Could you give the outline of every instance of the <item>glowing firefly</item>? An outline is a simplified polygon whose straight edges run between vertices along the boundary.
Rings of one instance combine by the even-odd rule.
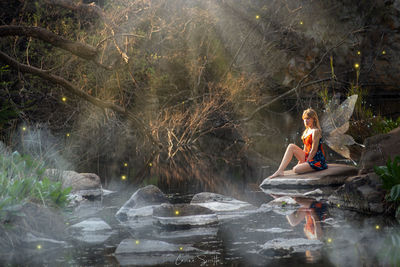
[[[138,240],[136,240],[135,244],[136,242],[136,245],[139,245],[140,241]]]
[[[337,204],[337,207],[340,208],[340,204]]]
[[[332,241],[331,237],[330,239],[329,237],[327,240],[328,243],[331,243]]]
[[[379,227],[381,226],[377,225],[375,226],[376,230],[379,230],[381,228]]]
[[[175,215],[179,215],[180,214],[178,210],[176,210],[175,213]]]
[[[300,25],[303,25],[303,21],[300,21]]]
[[[122,180],[126,180],[127,176],[126,178],[126,175],[122,175],[121,178]]]
[[[62,97],[62,101],[65,102],[67,101],[67,98],[66,97]]]
[[[354,66],[357,70],[360,66],[359,63],[355,63]]]
[[[258,15],[256,15],[256,19],[259,19],[261,17]]]
[[[361,51],[357,51],[357,55],[361,55]]]
[[[124,167],[127,167],[128,165],[128,163],[124,163]]]
[[[149,166],[152,167],[152,163],[150,161]]]
[[[183,247],[180,247],[181,252],[183,249]]]
[[[24,126],[23,128],[22,126],[22,130],[25,131],[28,129]]]
[[[385,55],[386,53],[385,49],[384,51],[383,49],[382,54]]]
[[[39,251],[42,247],[39,243],[36,247]]]
[[[67,133],[66,136],[69,137],[70,137],[70,133]]]

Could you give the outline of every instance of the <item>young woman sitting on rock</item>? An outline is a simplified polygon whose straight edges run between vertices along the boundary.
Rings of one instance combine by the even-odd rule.
[[[294,173],[300,174],[313,171],[317,171],[322,170],[328,168],[325,158],[325,155],[322,146],[322,132],[317,114],[313,109],[309,108],[304,111],[302,117],[304,124],[306,128],[301,137],[304,145],[303,149],[294,144],[289,144],[284,155],[280,165],[277,171],[267,178],[273,178],[284,175],[284,171],[292,159],[293,155],[298,159],[298,163],[293,169]]]

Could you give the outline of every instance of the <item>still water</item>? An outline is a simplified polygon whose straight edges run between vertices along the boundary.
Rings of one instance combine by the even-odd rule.
[[[25,251],[22,255],[16,251],[14,255],[9,255],[7,260],[3,257],[4,265],[43,266],[164,266],[379,266],[387,264],[392,260],[399,262],[395,251],[400,251],[400,233],[398,223],[390,218],[379,216],[368,216],[329,205],[323,197],[318,199],[297,197],[285,198],[283,192],[272,195],[267,194],[257,187],[250,185],[243,188],[241,200],[253,204],[254,209],[221,216],[218,224],[187,229],[167,229],[154,224],[135,222],[135,226],[118,222],[114,217],[117,211],[135,190],[126,189],[106,196],[102,199],[86,202],[74,211],[66,214],[71,225],[89,218],[100,218],[110,225],[111,229],[105,236],[99,233],[92,236],[79,237],[79,234],[73,235],[62,245],[42,241],[40,251],[36,243],[32,243],[32,249]],[[119,256],[114,253],[118,245],[127,237],[144,244],[150,240],[161,241],[185,247],[195,248],[197,250],[155,251],[151,248],[132,255]],[[189,203],[194,194],[167,193],[170,203]],[[274,205],[266,204],[272,200],[276,201]]]

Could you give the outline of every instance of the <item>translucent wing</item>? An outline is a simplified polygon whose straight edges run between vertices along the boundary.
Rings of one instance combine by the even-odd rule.
[[[352,95],[346,99],[343,103],[339,105],[333,102],[333,101],[326,106],[326,110],[321,120],[321,126],[323,133],[325,143],[333,150],[341,155],[346,158],[351,159],[349,150],[347,146],[352,145],[356,143],[354,139],[349,135],[345,134],[349,127],[349,120],[353,113],[356,101],[357,101],[358,95]]]

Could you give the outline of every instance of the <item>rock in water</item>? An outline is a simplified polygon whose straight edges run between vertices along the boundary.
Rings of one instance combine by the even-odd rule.
[[[105,222],[99,218],[91,218],[76,224],[72,225],[69,230],[74,233],[73,237],[78,240],[88,243],[94,244],[98,243],[102,243],[110,237],[112,233],[112,228]]]
[[[153,215],[156,220],[158,224],[164,227],[176,229],[177,228],[187,228],[196,227],[214,224],[218,224],[218,218],[215,213],[211,210],[207,208],[201,206],[188,204],[162,204],[161,206],[154,208]]]
[[[44,174],[52,180],[57,181],[62,181],[62,188],[72,187],[72,192],[83,190],[92,190],[101,189],[101,180],[96,174],[92,173],[78,173],[74,171],[66,171],[55,169],[47,169]]]
[[[327,169],[320,171],[316,171],[303,174],[295,174],[292,170],[288,171],[285,171],[284,176],[280,176],[272,179],[265,179],[260,186],[263,188],[272,188],[272,187],[289,189],[293,188],[306,187],[325,186],[342,185],[348,177],[358,174],[358,169],[352,166],[341,164],[329,164]]]
[[[285,239],[281,238],[277,238],[269,241],[265,243],[265,244],[261,246],[261,250],[258,251],[259,254],[269,257],[283,257],[287,256],[292,253],[297,252],[304,252],[308,250],[317,250],[321,248],[323,244],[320,240],[311,240],[303,238]]]
[[[163,203],[169,203],[168,199],[159,188],[153,185],[148,185],[148,186],[138,189],[124,205],[120,208],[116,214],[117,219],[122,222],[126,221],[130,218],[134,218],[138,216],[151,216],[153,212],[153,207],[159,205]]]
[[[191,204],[198,205],[207,208],[216,212],[226,212],[244,210],[251,210],[256,208],[249,203],[238,200],[234,198],[214,193],[203,192],[195,195],[192,199]]]

